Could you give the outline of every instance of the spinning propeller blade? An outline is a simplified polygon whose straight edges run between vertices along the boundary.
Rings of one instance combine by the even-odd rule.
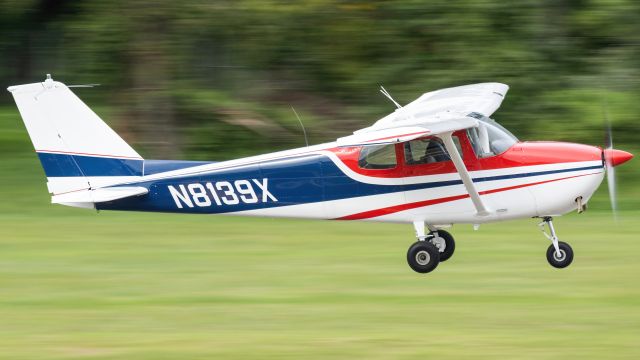
[[[614,149],[613,144],[611,124],[605,107],[604,111],[605,129],[605,147],[602,154],[603,159],[607,174],[607,180],[610,199],[612,211],[613,211],[614,219],[617,219],[617,207],[616,184],[615,167],[628,161],[633,158],[633,155],[625,151]]]
[[[613,149],[613,144],[611,124],[608,114],[608,110],[605,106],[604,112],[605,130],[605,149],[603,149],[603,158],[606,168],[607,182],[611,207],[613,213],[614,219],[617,219],[617,208],[616,185],[615,171],[611,156],[611,152]]]

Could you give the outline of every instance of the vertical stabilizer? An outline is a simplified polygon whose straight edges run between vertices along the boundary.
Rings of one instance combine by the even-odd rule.
[[[58,194],[103,186],[116,183],[128,178],[142,175],[143,158],[104,122],[63,83],[53,81],[49,75],[44,82],[13,86],[8,88],[14,98],[35,149],[38,155],[48,180],[49,191],[53,194]]]

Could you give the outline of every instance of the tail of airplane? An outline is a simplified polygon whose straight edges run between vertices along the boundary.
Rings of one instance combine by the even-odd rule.
[[[104,122],[64,84],[52,80],[49,74],[44,82],[9,87],[22,117],[36,152],[47,176],[49,192],[54,195],[54,203],[57,195],[79,192],[90,192],[90,190],[122,182],[142,175],[144,161],[140,155],[131,147]]]

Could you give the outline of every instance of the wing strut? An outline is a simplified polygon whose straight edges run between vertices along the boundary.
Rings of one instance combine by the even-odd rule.
[[[482,216],[486,216],[490,214],[490,212],[484,204],[461,157],[453,140],[451,131],[450,132],[437,135],[443,140],[445,147],[451,158],[472,201],[477,211],[477,215]]]

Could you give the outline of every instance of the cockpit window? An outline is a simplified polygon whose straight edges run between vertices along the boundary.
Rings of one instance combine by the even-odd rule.
[[[405,143],[404,147],[405,157],[405,161],[408,165],[427,164],[441,162],[450,160],[450,157],[445,148],[444,144],[441,139],[434,137],[424,138],[410,141]],[[454,142],[459,152],[462,156],[461,146],[458,137],[454,136],[453,137]]]
[[[507,130],[492,119],[475,113],[472,116],[480,120],[480,125],[476,128],[471,128],[467,130],[467,133],[472,146],[478,158],[484,158],[494,156],[503,153],[519,140]]]
[[[395,147],[394,143],[389,145],[372,145],[364,146],[360,152],[358,164],[360,168],[367,169],[391,169],[397,167],[397,161]]]

